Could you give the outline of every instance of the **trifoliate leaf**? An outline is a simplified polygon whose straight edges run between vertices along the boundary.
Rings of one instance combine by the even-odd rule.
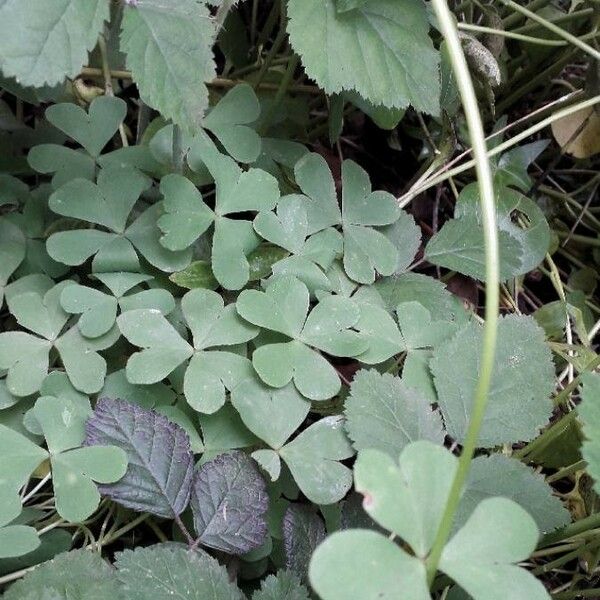
[[[361,96],[375,104],[382,104],[391,108],[405,108],[410,104],[420,111],[437,114],[439,110],[438,56],[428,35],[429,26],[425,5],[417,0],[371,0],[362,3],[353,10],[337,13],[335,0],[292,0],[288,6],[289,22],[287,27],[293,48],[301,57],[308,76],[314,79],[329,94],[355,89]]]
[[[83,336],[94,338],[104,334],[110,330],[115,323],[118,305],[117,299],[96,289],[74,284],[65,289],[61,295],[61,305],[66,312],[73,314],[82,314],[77,324]]]
[[[276,574],[267,576],[262,582],[260,590],[257,590],[252,596],[252,600],[309,600],[308,590],[292,572],[279,570]]]
[[[352,475],[350,470],[338,461],[344,460],[355,454],[345,434],[342,419],[337,416],[332,416],[321,419],[302,432],[290,442],[281,448],[280,455],[286,463],[299,487],[308,499],[317,504],[331,504],[343,498],[351,486],[352,482]]]
[[[124,120],[127,112],[127,105],[122,99],[109,96],[99,96],[92,101],[87,112],[82,108],[72,103],[61,103],[50,106],[46,111],[45,115],[47,120],[58,129],[62,131],[82,146],[93,158],[97,158],[103,149],[115,134]],[[118,180],[112,186],[118,186]]]
[[[243,554],[264,544],[267,532],[267,526],[264,515],[268,507],[268,499],[265,483],[254,461],[241,451],[235,451],[222,454],[202,465],[194,474],[191,501],[191,507],[194,519],[194,527],[202,544],[232,554]]]
[[[557,497],[553,495],[551,487],[545,482],[543,477],[519,461],[498,454],[487,456],[481,456],[474,459],[471,465],[468,479],[455,520],[455,526],[460,527],[481,501],[487,498],[499,496],[513,500],[529,513],[535,521],[541,533],[546,533],[570,523],[570,515]]]
[[[4,294],[4,289],[10,277],[19,266],[25,257],[26,253],[26,240],[24,235],[20,228],[13,224],[5,218],[0,218],[0,306],[2,305]]]
[[[586,373],[583,377],[582,402],[579,408],[580,415],[584,425],[583,427],[586,439],[582,446],[582,455],[588,465],[588,471],[595,481],[595,490],[600,489],[600,375],[593,373]]]
[[[74,179],[83,178],[92,181],[95,176],[95,160],[82,150],[77,150],[56,144],[38,144],[29,151],[27,158],[28,163],[31,168],[39,173],[46,174],[53,174],[51,184],[53,189],[57,189],[64,184]]]
[[[245,424],[251,431],[275,450],[279,450],[302,423],[310,410],[310,402],[305,399],[291,383],[282,388],[272,388],[264,384],[254,376],[235,387],[231,393],[231,402],[238,412]]]
[[[387,453],[394,458],[398,456],[403,448],[411,442],[423,439],[443,445],[445,435],[440,415],[419,392],[407,386],[400,378],[387,374],[380,374],[374,370],[360,370],[351,383],[351,392],[345,402],[346,429],[356,451],[371,448],[375,448]]]
[[[148,0],[142,3],[132,3],[125,8],[120,39],[121,48],[127,55],[126,64],[139,88],[141,97],[145,102],[188,131],[196,129],[200,125],[204,112],[208,106],[208,93],[205,83],[212,80],[216,74],[212,50],[215,33],[214,25],[206,6],[193,0],[177,0],[166,5],[160,0]]]
[[[228,153],[236,160],[243,163],[253,163],[258,157],[261,151],[261,138],[249,125],[257,121],[260,115],[260,104],[252,87],[246,84],[238,84],[224,95],[204,119],[202,125],[216,136]]]
[[[192,481],[193,459],[189,437],[182,428],[155,412],[124,401],[103,398],[97,402],[93,416],[86,423],[86,446],[112,445],[125,451],[129,463],[125,475],[116,483],[98,486],[101,493],[131,509],[141,512],[147,512],[168,518],[178,515],[185,509],[189,501]]]
[[[45,450],[32,442],[23,435],[0,423],[0,453],[5,459],[0,467],[0,484],[3,489],[12,489],[16,493],[28,480],[31,474],[48,455]]]
[[[64,81],[67,77],[73,79],[78,75],[87,58],[88,54],[94,47],[104,22],[109,19],[109,5],[102,0],[62,0],[50,2],[43,0],[33,0],[26,6],[17,0],[4,1],[0,9],[0,66],[5,76],[16,77],[19,84],[26,86],[41,87],[46,84],[53,85]]]
[[[36,567],[32,572],[27,573],[23,579],[12,586],[3,596],[8,600],[18,600],[38,598],[42,600],[69,600],[77,597],[87,600],[123,600],[118,580],[114,577],[114,571],[102,558],[99,553],[86,550],[75,550],[58,555],[53,559]],[[48,597],[42,594],[47,590],[51,590],[55,593]]]
[[[5,559],[11,557],[20,557],[33,551],[40,546],[40,539],[35,528],[24,525],[22,520],[18,519],[22,513],[21,499],[16,491],[0,479],[0,559]]]
[[[129,600],[170,600],[185,591],[186,600],[205,600],[210,597],[216,600],[242,600],[243,596],[234,583],[230,582],[227,570],[208,554],[200,550],[191,552],[185,548],[168,544],[160,544],[144,548],[140,546],[134,550],[126,550],[118,554],[116,561],[117,570],[116,577],[121,583],[124,596]]]
[[[175,401],[176,395],[172,389],[163,383],[158,383],[147,385],[136,385],[131,383],[127,380],[125,370],[123,369],[114,372],[106,377],[103,388],[99,393],[99,397],[118,398],[126,398],[128,402],[132,402],[137,404],[146,409],[151,409],[157,406],[163,406],[170,405]]]
[[[479,447],[490,447],[500,444],[532,440],[547,422],[553,412],[550,397],[554,384],[554,369],[549,348],[545,345],[543,332],[531,317],[509,315],[499,321],[494,371],[485,414],[478,442]],[[448,433],[459,441],[463,441],[471,412],[481,355],[482,329],[478,323],[473,322],[462,327],[455,336],[439,345],[435,350],[431,365],[437,391],[439,404]],[[447,357],[455,357],[451,362]]]
[[[73,411],[69,402],[63,399],[46,396],[38,399],[33,409],[33,414],[39,424],[47,443],[52,473],[52,478],[57,512],[65,519],[72,522],[82,522],[96,510],[100,501],[100,496],[94,482],[109,483],[119,480],[125,473],[127,466],[127,457],[122,449],[105,444],[87,448],[80,447],[85,437],[85,420],[80,414]]]
[[[440,562],[440,569],[454,580],[476,600],[500,600],[508,597],[517,600],[549,600],[550,596],[541,582],[524,569],[515,564],[527,559],[536,547],[539,534],[535,522],[529,514],[516,503],[505,498],[489,498],[478,504],[470,518],[458,533],[451,539],[443,550]],[[496,584],[502,580],[502,589]]]
[[[320,516],[309,506],[296,504],[292,504],[285,512],[282,525],[286,567],[297,574],[305,581],[307,575],[310,559],[316,548],[326,538],[325,526]]]
[[[280,333],[292,339],[292,341],[263,345],[253,352],[252,362],[261,379],[271,387],[284,387],[292,380],[303,396],[315,400],[324,400],[337,394],[341,385],[335,369],[315,348],[336,356],[357,356],[366,350],[368,343],[359,333],[350,329],[357,324],[360,314],[359,308],[353,301],[337,296],[326,296],[307,316],[309,305],[309,293],[305,284],[291,276],[281,276],[272,281],[265,292],[254,290],[244,290],[240,295],[236,304],[239,314],[249,322],[266,329]]]
[[[362,529],[350,529],[330,535],[316,550],[311,559],[309,573],[311,585],[323,600],[342,600],[353,597],[369,600],[376,600],[387,597],[397,600],[430,600],[424,563],[406,552],[388,538],[376,532]],[[368,569],[364,569],[366,564],[370,565]]]

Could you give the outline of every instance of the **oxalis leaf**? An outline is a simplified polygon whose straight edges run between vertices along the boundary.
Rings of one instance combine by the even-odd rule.
[[[139,309],[126,312],[118,317],[118,324],[124,336],[133,344],[143,349],[129,357],[126,370],[128,380],[135,384],[151,384],[160,381],[181,365],[187,363],[183,384],[184,393],[189,404],[198,411],[212,414],[225,403],[225,390],[232,390],[236,385],[250,376],[252,372],[251,364],[246,358],[235,353],[215,348],[244,343],[257,336],[258,329],[238,316],[234,303],[225,307],[223,299],[218,293],[203,289],[194,289],[185,294],[181,302],[181,309],[187,325],[192,332],[193,346],[184,340],[160,312],[152,309]]]
[[[185,599],[190,600],[243,600],[244,596],[230,580],[226,569],[204,551],[199,550],[191,552],[180,546],[173,544],[160,544],[144,548],[139,547],[134,550],[126,550],[117,555],[116,563],[117,569],[116,578],[121,582],[124,595],[128,600],[170,600],[175,597],[182,596],[182,590],[185,590]]]
[[[376,522],[401,538],[411,546],[414,556],[386,537],[373,531],[356,529],[335,533],[319,546],[312,557],[309,571],[311,583],[323,600],[348,598],[353,594],[374,600],[388,595],[401,600],[430,600],[426,577],[424,560],[430,550],[442,517],[458,461],[448,450],[425,441],[410,443],[401,453],[399,463],[378,450],[366,450],[360,453],[355,466],[356,488],[365,496],[363,507]],[[508,597],[518,600],[550,599],[542,584],[526,571],[514,565],[529,556],[537,544],[538,532],[534,521],[520,506],[505,498],[489,498],[479,504],[463,527],[456,533],[443,550],[440,569],[452,578],[476,600],[498,600]],[[360,567],[367,561],[372,566],[368,571]]]
[[[194,519],[194,526],[201,544],[232,554],[243,554],[262,545],[266,539],[267,529],[265,514],[268,508],[268,499],[265,483],[254,461],[242,451],[224,453],[205,463],[194,474],[191,501],[191,506]]]
[[[512,315],[499,319],[494,370],[488,402],[478,442],[479,447],[490,447],[501,444],[532,440],[547,422],[552,412],[551,393],[553,389],[554,371],[550,350],[545,343],[543,331],[531,317]],[[463,441],[470,416],[481,355],[482,329],[479,324],[472,322],[464,326],[451,338],[442,343],[435,349],[431,365],[440,408],[448,433],[459,441]],[[447,357],[455,357],[451,362]]]
[[[404,108],[410,104],[420,111],[437,114],[439,110],[438,100],[440,93],[438,70],[438,56],[428,35],[429,25],[424,3],[419,0],[370,0],[352,3],[349,7],[355,10],[336,11],[336,2],[332,0],[290,0],[288,7],[289,22],[287,27],[294,50],[300,55],[307,74],[330,94],[352,89],[374,104],[382,104],[391,108]]]
[[[7,486],[3,486],[0,479],[0,559],[12,557],[19,557],[33,551],[40,546],[40,539],[35,528],[16,523],[12,523],[21,513],[22,508],[20,499],[17,493],[12,490]]]
[[[92,447],[100,445],[113,445],[125,452],[128,462],[127,471],[118,482],[98,487],[101,493],[127,507],[140,512],[148,512],[162,517],[173,518],[181,513],[189,502],[192,482],[193,460],[189,437],[183,429],[158,413],[121,400],[102,398],[97,403],[93,415],[85,425],[85,445]]]
[[[0,66],[6,76],[15,77],[20,84],[26,86],[42,87],[46,84],[53,85],[78,75],[87,58],[87,54],[95,45],[104,21],[109,18],[109,4],[103,0],[55,0],[51,2],[44,0],[33,0],[26,5],[18,0],[7,0],[0,7]]]
[[[258,326],[286,335],[291,341],[263,345],[253,352],[252,362],[261,379],[272,387],[284,387],[292,380],[302,395],[313,400],[322,400],[335,396],[342,385],[334,368],[315,348],[336,356],[358,356],[368,348],[368,342],[357,332],[350,329],[358,323],[360,310],[353,301],[337,296],[326,296],[308,315],[309,301],[309,292],[306,285],[293,276],[281,276],[273,280],[264,292],[245,290],[241,293],[236,304],[237,311],[246,320]]]
[[[216,74],[212,50],[215,33],[214,25],[205,4],[194,0],[176,0],[165,4],[163,0],[146,0],[139,3],[130,3],[125,8],[120,39],[121,48],[127,55],[126,64],[131,71],[144,101],[188,131],[198,128],[208,104],[208,92],[205,83],[212,80]]]

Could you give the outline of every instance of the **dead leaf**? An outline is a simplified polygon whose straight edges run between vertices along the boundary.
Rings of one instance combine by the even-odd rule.
[[[552,132],[556,141],[560,145],[564,152],[572,155],[576,158],[587,158],[600,153],[600,116],[592,107],[575,112],[552,123]],[[569,142],[573,136],[584,123],[583,128],[576,138]]]

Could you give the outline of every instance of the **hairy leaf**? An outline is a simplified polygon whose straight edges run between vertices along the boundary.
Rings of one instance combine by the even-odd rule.
[[[310,559],[316,548],[326,537],[325,527],[323,521],[316,511],[307,506],[292,504],[285,512],[282,525],[286,567],[299,575],[302,579],[306,580]]]

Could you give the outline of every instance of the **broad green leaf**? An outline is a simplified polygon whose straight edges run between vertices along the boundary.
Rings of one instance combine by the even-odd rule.
[[[321,517],[311,506],[292,504],[287,509],[284,515],[282,525],[286,567],[297,574],[306,581],[310,559],[316,548],[326,538],[325,526]]]
[[[24,332],[15,331],[0,333],[0,369],[7,369],[6,383],[8,391],[18,397],[30,395],[38,391],[47,374],[49,363],[49,353],[52,346],[51,342]]]
[[[46,111],[45,116],[50,123],[80,144],[93,158],[97,158],[103,149],[115,134],[126,117],[127,105],[122,99],[109,96],[99,96],[91,102],[88,112],[74,103],[61,103],[50,106]],[[71,5],[79,3],[75,0]],[[119,182],[113,182],[114,186]]]
[[[26,251],[26,240],[24,235],[20,228],[13,224],[5,218],[0,218],[0,306],[2,305],[4,294],[4,289],[10,277],[19,266],[25,257]]]
[[[94,482],[109,483],[118,480],[124,475],[127,468],[127,457],[122,449],[106,445],[89,448],[81,448],[85,435],[85,418],[73,410],[71,404],[63,399],[46,396],[38,399],[33,409],[33,413],[40,426],[48,446],[57,513],[70,522],[82,522],[96,510],[100,501],[100,496]]]
[[[169,544],[160,544],[148,547],[139,547],[134,550],[126,550],[118,554],[116,562],[117,570],[116,577],[121,584],[124,596],[129,600],[170,600],[182,595],[184,589],[186,600],[206,600],[210,598],[217,600],[242,600],[244,597],[235,584],[230,581],[226,569],[207,553],[199,550],[192,552],[183,547]]]
[[[262,581],[260,589],[254,592],[252,596],[252,600],[309,600],[308,590],[302,585],[300,581],[291,571],[279,571],[275,574],[270,575]]]
[[[33,0],[26,5],[18,0],[5,0],[0,7],[0,66],[5,76],[16,78],[21,85],[39,87],[60,83],[68,77],[72,79],[76,77],[87,60],[88,53],[95,45],[104,21],[109,19],[109,5],[102,0],[56,0],[49,2],[42,0]]]
[[[195,472],[192,488],[191,503],[195,529],[201,544],[235,555],[243,554],[260,546],[264,543],[267,533],[267,526],[264,515],[268,508],[268,499],[265,483],[254,461],[241,451],[224,453],[205,463]]]
[[[31,474],[48,455],[46,451],[16,431],[0,423],[0,452],[4,459],[0,468],[0,485],[3,490],[10,489],[16,493],[27,481]]]
[[[527,169],[548,146],[549,140],[539,140],[528,144],[519,146],[508,151],[501,155],[494,166],[494,180],[497,185],[509,187],[513,186],[519,189],[524,193],[528,192],[532,185],[532,179],[528,174]]]
[[[245,424],[251,431],[275,450],[279,450],[302,423],[310,410],[310,402],[303,398],[291,383],[280,389],[268,387],[256,378],[252,377],[236,386],[231,393],[231,402],[240,415]]]
[[[160,406],[170,405],[174,402],[176,395],[174,391],[166,385],[162,383],[158,383],[146,385],[136,385],[131,383],[127,380],[125,370],[124,369],[114,372],[107,376],[102,389],[99,394],[99,397],[120,398],[139,405],[143,408],[150,409]]]
[[[580,415],[583,422],[583,428],[586,439],[582,447],[582,455],[588,465],[588,471],[595,482],[594,489],[600,489],[600,375],[593,373],[586,373],[583,377],[582,402],[579,408]]]
[[[542,583],[524,569],[515,564],[527,559],[536,547],[539,533],[534,520],[524,509],[514,502],[505,498],[490,498],[483,501],[477,506],[469,519],[459,532],[451,539],[443,550],[440,562],[440,569],[454,580],[476,600],[503,600],[507,598],[518,600],[549,600],[550,596]]]
[[[204,119],[202,125],[216,136],[228,153],[236,160],[243,163],[253,163],[258,157],[261,151],[261,138],[249,125],[255,122],[260,117],[260,105],[257,97],[252,87],[246,84],[238,84],[225,94]]]
[[[499,323],[494,371],[485,414],[478,442],[479,447],[490,447],[505,443],[532,440],[548,421],[552,413],[552,405],[550,398],[554,385],[554,369],[550,351],[544,340],[544,333],[531,317],[510,315],[502,318]],[[436,347],[431,364],[440,408],[448,433],[459,442],[463,440],[471,413],[477,376],[480,367],[482,336],[482,328],[475,321],[460,328],[454,336]],[[455,357],[451,362],[447,357]]]
[[[43,174],[53,174],[52,183],[53,189],[57,189],[64,184],[76,178],[84,178],[92,181],[95,177],[95,160],[85,152],[56,144],[38,144],[29,151],[27,158],[28,164],[36,171]]]
[[[270,283],[265,293],[254,290],[244,290],[240,295],[236,304],[239,314],[248,321],[266,329],[281,333],[293,339],[289,342],[261,345],[252,356],[253,365],[263,381],[273,387],[283,387],[293,380],[297,388],[305,397],[315,400],[323,400],[334,396],[339,390],[341,385],[336,371],[322,355],[311,348],[316,348],[336,356],[358,356],[367,349],[368,343],[359,333],[350,329],[358,322],[360,315],[359,307],[349,299],[336,296],[325,297],[308,315],[309,295],[306,285],[292,276],[280,276]]]
[[[378,600],[383,597],[398,600],[430,600],[424,563],[406,552],[386,537],[376,532],[362,529],[349,529],[329,536],[316,550],[311,559],[309,573],[311,585],[323,600],[344,600],[348,598],[360,598],[366,600]]]
[[[69,600],[76,598],[99,600],[124,600],[112,568],[98,553],[86,550],[75,550],[58,555],[53,559],[37,567],[18,582],[9,588],[4,597],[8,600],[32,600],[36,598],[43,600]],[[47,596],[43,594],[47,591],[51,593]]]
[[[215,77],[215,68],[212,50],[215,33],[214,25],[206,6],[193,0],[177,0],[165,6],[163,0],[148,0],[143,3],[125,6],[120,39],[121,48],[127,55],[127,67],[131,70],[143,100],[186,130],[194,130],[200,125],[204,112],[208,106],[208,92],[205,84]]]
[[[261,244],[252,252],[247,257],[249,265],[249,281],[256,281],[269,276],[272,272],[272,267],[290,255],[285,249],[268,244]]]
[[[344,460],[355,454],[345,434],[342,420],[338,415],[321,419],[302,432],[290,442],[280,449],[280,455],[286,463],[299,487],[308,499],[317,504],[331,504],[340,500],[350,488],[352,483],[352,475],[350,470],[338,461]]]
[[[439,114],[438,56],[428,35],[429,27],[425,5],[418,0],[368,0],[354,10],[337,13],[335,0],[290,0],[288,9],[289,19],[287,28],[293,48],[301,57],[308,76],[313,79],[329,94],[352,89],[374,104],[382,104],[391,108],[404,108],[410,105],[423,112]]]
[[[65,311],[71,314],[81,314],[77,324],[83,336],[94,338],[107,333],[115,323],[118,305],[117,299],[98,290],[76,284],[68,287],[61,293],[61,305]]]
[[[399,462],[379,450],[369,449],[360,452],[355,465],[355,488],[364,496],[363,507],[377,523],[401,537],[410,545],[417,557],[425,558],[431,548],[441,521],[450,489],[459,461],[443,447],[423,440],[406,445],[400,456]]]
[[[217,288],[219,284],[213,275],[210,263],[202,260],[192,262],[185,270],[183,270],[172,274],[168,277],[171,281],[180,287],[188,289],[203,288],[213,290]]]
[[[374,370],[360,370],[352,381],[350,394],[345,402],[346,429],[355,449],[359,451],[370,448],[377,449],[387,453],[393,458],[397,457],[405,446],[411,442],[419,440],[428,440],[435,443],[443,444],[445,434],[439,413],[432,409],[428,401],[420,393],[406,385],[400,378],[385,374],[380,374]]]
[[[192,481],[193,459],[189,437],[183,429],[156,412],[144,409],[135,404],[120,400],[102,399],[96,404],[94,415],[87,421],[85,443],[87,447],[115,446],[126,454],[128,464],[126,473],[115,483],[109,483],[99,486],[100,493],[127,507],[140,512],[149,512],[156,515],[171,518],[182,513],[189,501]]]
[[[455,527],[460,527],[481,501],[491,497],[502,497],[510,499],[517,503],[533,517],[541,533],[548,533],[569,523],[570,517],[569,513],[542,476],[518,460],[498,454],[482,456],[473,459],[468,479],[455,520]]]
[[[251,457],[256,461],[263,471],[267,473],[272,481],[277,481],[281,474],[281,459],[276,451],[269,449],[258,449],[251,453]]]

